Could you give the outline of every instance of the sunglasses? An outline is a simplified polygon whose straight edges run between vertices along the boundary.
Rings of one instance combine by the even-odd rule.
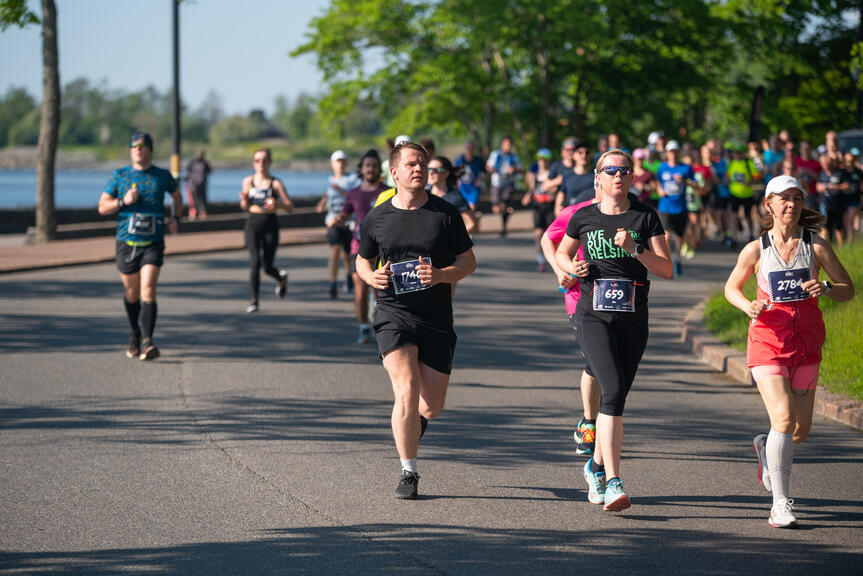
[[[150,147],[143,143],[138,143],[132,144],[130,145],[130,149],[137,149],[141,150],[146,149],[150,149],[148,148]]]
[[[448,170],[442,167],[430,167],[428,168],[429,172],[439,173],[443,173],[448,172]]]
[[[619,173],[623,176],[628,176],[633,172],[630,168],[622,166],[607,166],[598,170],[600,172],[606,174],[610,176],[614,176]]]

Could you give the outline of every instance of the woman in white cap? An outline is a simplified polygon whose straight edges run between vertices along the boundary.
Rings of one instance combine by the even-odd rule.
[[[794,177],[779,175],[771,179],[765,191],[764,206],[766,213],[760,236],[744,247],[725,287],[725,297],[750,318],[747,352],[747,362],[767,410],[771,426],[769,433],[756,435],[754,443],[759,465],[758,479],[773,495],[773,504],[768,521],[771,526],[781,528],[797,527],[789,492],[794,446],[806,438],[811,427],[815,393],[825,337],[825,329],[817,298],[825,295],[838,302],[850,300],[855,295],[852,281],[827,241],[817,235],[825,219],[820,213],[804,207],[805,190]],[[757,279],[757,297],[752,301],[743,294],[742,287],[754,272]],[[819,281],[818,274],[822,268],[831,280]]]
[[[338,217],[344,206],[347,192],[359,186],[362,181],[354,174],[350,174],[346,172],[347,156],[343,150],[335,150],[331,156],[331,166],[333,173],[328,179],[328,186],[326,192],[317,205],[316,209],[319,214],[326,210],[325,223],[327,227],[327,237],[330,248],[330,254],[328,267],[330,283],[329,293],[330,299],[336,299],[338,295],[337,278],[340,259],[344,261],[346,274],[345,291],[350,293],[353,289],[353,282],[351,276],[351,265],[350,252],[352,233],[348,226],[331,226],[332,222]]]

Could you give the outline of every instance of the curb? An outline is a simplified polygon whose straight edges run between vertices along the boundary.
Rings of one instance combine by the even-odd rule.
[[[749,387],[756,387],[746,363],[745,353],[733,349],[717,340],[703,323],[703,314],[707,298],[689,311],[683,321],[681,339],[694,355],[717,370],[728,375],[734,384]],[[814,409],[816,414],[841,423],[857,430],[863,432],[863,402],[825,390],[822,385],[816,389]]]

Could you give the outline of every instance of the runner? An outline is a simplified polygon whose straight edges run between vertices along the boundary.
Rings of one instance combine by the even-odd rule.
[[[507,222],[514,209],[508,205],[512,195],[516,190],[516,183],[515,178],[518,173],[523,172],[522,164],[517,154],[512,151],[512,139],[508,137],[503,137],[500,143],[500,149],[492,152],[487,161],[486,170],[491,176],[491,186],[490,191],[492,212],[501,216],[501,227],[500,236],[507,236]]]
[[[526,174],[525,178],[527,190],[522,199],[522,205],[527,206],[533,205],[534,234],[537,253],[537,272],[543,273],[547,270],[546,258],[543,254],[541,239],[544,232],[554,219],[554,195],[543,191],[543,184],[549,177],[549,163],[552,157],[551,150],[543,148],[536,153],[536,161]]]
[[[727,173],[730,196],[730,220],[729,225],[732,238],[738,233],[738,225],[742,224],[742,229],[748,234],[750,241],[754,238],[758,224],[758,207],[755,202],[755,190],[754,185],[760,178],[754,162],[746,156],[746,146],[738,143],[732,143],[730,147],[732,151],[732,159],[728,162]]]
[[[100,198],[97,207],[99,215],[118,214],[116,241],[116,261],[124,288],[124,305],[131,328],[131,333],[126,357],[152,361],[160,356],[160,351],[152,341],[157,315],[156,290],[160,271],[164,258],[164,233],[166,222],[164,216],[164,194],[170,194],[172,215],[167,221],[168,230],[173,234],[179,231],[179,217],[183,208],[182,196],[177,182],[169,172],[152,164],[153,142],[150,134],[139,132],[132,136],[130,143],[131,165],[115,171]]]
[[[841,247],[845,241],[843,219],[845,211],[845,198],[851,188],[851,179],[849,174],[839,165],[835,159],[827,154],[821,154],[819,158],[821,169],[816,187],[820,195],[820,212],[826,217],[826,221],[820,235],[829,242],[833,236]]]
[[[276,209],[281,208],[288,213],[293,212],[293,204],[282,182],[270,174],[272,156],[269,148],[255,150],[253,158],[254,174],[244,178],[240,195],[240,208],[249,213],[245,228],[246,247],[249,251],[251,264],[250,273],[251,300],[246,309],[247,314],[257,312],[259,308],[260,270],[263,265],[265,273],[274,278],[277,283],[274,294],[283,299],[287,291],[288,275],[286,271],[278,269],[274,266],[274,260],[279,241],[279,228]]]
[[[573,138],[567,138],[563,143],[561,150],[561,161],[553,163],[550,169],[550,174],[543,187],[543,192],[555,193],[555,214],[559,214],[563,207],[591,200],[594,196],[594,176],[590,167],[590,146],[585,142],[578,142]]]
[[[794,446],[805,440],[811,427],[815,393],[826,332],[817,299],[825,294],[838,303],[850,300],[854,294],[854,288],[850,278],[827,241],[817,235],[825,217],[804,207],[805,191],[800,182],[791,177],[780,175],[771,179],[767,186],[764,203],[767,213],[760,237],[745,246],[725,286],[727,300],[751,318],[747,350],[747,363],[756,382],[771,423],[769,434],[759,434],[753,439],[759,464],[758,479],[773,495],[773,504],[768,521],[772,527],[793,528],[797,526],[789,493]],[[741,289],[754,272],[757,279],[757,298],[750,302]],[[831,281],[818,282],[819,269],[824,269]]]
[[[686,185],[695,179],[694,170],[688,165],[679,163],[680,146],[677,141],[671,140],[665,145],[666,161],[659,166],[657,173],[657,179],[659,183],[659,195],[658,210],[665,233],[667,243],[672,250],[672,258],[674,275],[679,277],[682,273],[682,266],[680,261],[682,242],[686,232],[688,221],[686,201]]]
[[[355,222],[355,233],[352,239],[350,249],[354,287],[354,297],[355,311],[358,322],[358,334],[357,343],[365,344],[370,341],[372,332],[370,321],[372,314],[372,309],[369,298],[369,285],[358,275],[355,263],[360,244],[361,231],[364,219],[374,205],[378,195],[388,188],[380,179],[380,158],[376,150],[371,149],[361,158],[358,166],[362,181],[359,186],[348,192],[341,213],[332,221],[331,226],[340,226],[345,224],[353,214]],[[373,294],[371,303],[376,299]]]
[[[473,272],[476,266],[472,243],[456,210],[445,201],[430,195],[425,190],[428,177],[426,151],[416,144],[406,143],[394,148],[390,155],[390,171],[397,185],[397,195],[371,211],[364,222],[356,270],[364,282],[381,291],[375,322],[375,331],[383,364],[391,380],[395,398],[391,423],[396,446],[403,466],[395,496],[402,499],[417,499],[419,475],[417,469],[418,444],[428,421],[439,415],[444,405],[456,340],[453,324],[451,285]],[[378,260],[384,263],[383,267],[375,268]]]
[[[545,256],[557,276],[559,288],[564,294],[565,307],[576,341],[578,341],[578,325],[575,320],[577,305],[581,292],[578,278],[566,272],[557,265],[555,254],[566,232],[566,228],[574,213],[583,208],[601,200],[601,190],[597,188],[595,199],[565,207],[544,233],[541,239],[541,245]],[[590,456],[594,453],[596,433],[596,420],[600,402],[600,389],[589,365],[586,363],[580,379],[580,387],[583,409],[583,415],[576,427],[574,438],[577,444],[576,453]],[[579,246],[576,259],[583,260],[583,246]]]
[[[637,195],[638,200],[643,203],[654,208],[656,203],[653,200],[653,196],[656,186],[656,181],[654,175],[644,167],[644,162],[648,156],[648,151],[644,148],[636,148],[632,154],[634,163],[633,182],[633,187]]]
[[[575,212],[556,254],[556,263],[562,271],[581,278],[581,296],[576,307],[575,319],[581,347],[600,387],[601,399],[597,425],[597,449],[585,465],[584,474],[589,486],[588,501],[604,505],[604,510],[619,511],[632,506],[620,480],[620,459],[623,437],[623,414],[626,397],[632,384],[648,339],[648,271],[664,278],[672,277],[672,266],[663,229],[658,216],[650,207],[629,200],[633,163],[629,154],[615,149],[603,155],[597,163],[596,177],[603,201]],[[577,250],[583,245],[588,260],[576,260]]]
[[[348,226],[329,226],[342,211],[344,205],[347,192],[360,184],[359,179],[353,174],[347,174],[345,169],[347,160],[346,154],[341,150],[335,150],[331,156],[331,166],[333,173],[328,179],[328,187],[326,193],[317,204],[316,209],[319,214],[326,209],[325,224],[327,228],[327,237],[330,248],[329,267],[328,267],[330,283],[329,295],[331,299],[336,299],[338,295],[337,277],[340,257],[344,261],[346,273],[345,292],[353,292],[353,282],[351,272],[351,264],[350,249],[352,233]]]
[[[472,210],[476,211],[481,193],[484,186],[486,174],[485,162],[481,155],[477,155],[475,151],[476,146],[474,140],[468,140],[465,144],[465,152],[457,156],[454,163],[455,167],[464,166],[464,171],[460,179],[459,189],[463,196],[470,206]]]
[[[474,214],[458,187],[462,167],[454,167],[449,159],[443,156],[433,156],[428,164],[428,182],[430,186],[429,190],[432,194],[445,200],[456,208],[461,216],[469,235],[476,232],[477,224]]]

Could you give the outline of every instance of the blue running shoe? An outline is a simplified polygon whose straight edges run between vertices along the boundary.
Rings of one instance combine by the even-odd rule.
[[[619,478],[614,478],[605,486],[604,501],[604,511],[609,511],[618,512],[627,509],[631,507],[631,501],[623,490],[622,483]]]
[[[605,480],[605,471],[593,473],[590,468],[592,457],[584,464],[583,474],[589,488],[588,501],[593,504],[604,504],[606,491]]]

